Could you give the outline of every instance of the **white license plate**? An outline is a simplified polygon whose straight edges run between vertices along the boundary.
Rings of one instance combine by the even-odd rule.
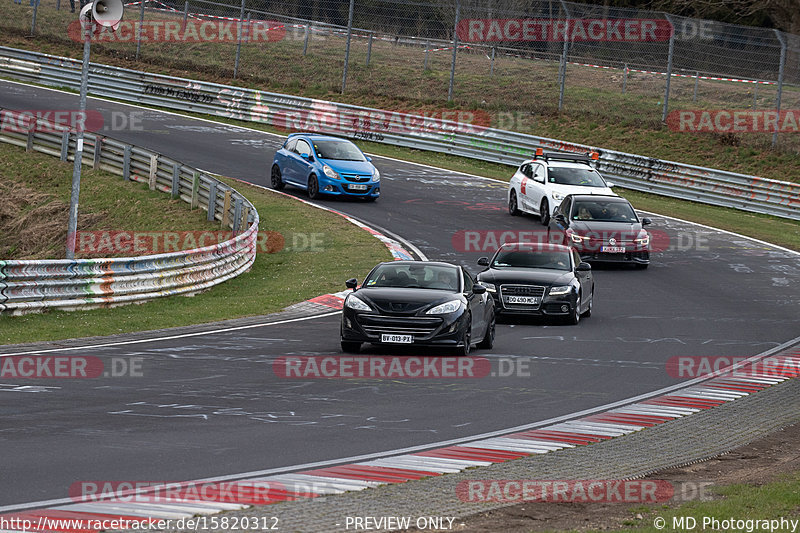
[[[539,297],[517,296],[505,296],[504,299],[507,304],[537,305],[541,302]]]
[[[601,252],[608,253],[625,253],[625,247],[613,246],[604,246],[601,248]]]
[[[386,343],[409,344],[413,343],[413,335],[386,334],[381,334],[381,342]]]
[[[348,186],[350,190],[365,190],[367,189],[367,185],[363,184],[350,184]]]

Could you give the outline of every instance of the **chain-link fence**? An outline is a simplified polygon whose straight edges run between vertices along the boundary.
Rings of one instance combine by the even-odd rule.
[[[104,53],[190,72],[201,70],[210,78],[238,78],[243,83],[319,97],[358,95],[361,103],[380,107],[381,101],[404,101],[416,112],[442,107],[448,102],[493,113],[495,127],[535,133],[538,120],[564,110],[586,115],[598,123],[667,124],[696,131],[726,131],[718,114],[761,109],[766,115],[747,118],[744,127],[761,145],[776,144],[778,131],[797,132],[799,116],[784,111],[800,109],[800,36],[765,29],[683,17],[658,12],[551,0],[280,0],[145,0],[126,5],[125,22],[117,33],[105,32],[95,38]],[[18,7],[6,0],[1,27],[32,33],[49,43],[75,39],[76,17],[68,12],[65,0],[45,0],[32,7],[27,0]],[[704,130],[700,113],[678,124],[670,113],[705,109],[718,111],[710,116],[711,130]],[[798,135],[781,135],[781,147],[800,151]]]

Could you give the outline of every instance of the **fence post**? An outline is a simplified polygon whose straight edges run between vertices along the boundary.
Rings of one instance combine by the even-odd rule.
[[[149,180],[149,190],[156,190],[156,183],[158,164],[158,154],[153,154],[150,159]]]
[[[561,5],[565,12],[566,18],[566,24],[564,38],[564,43],[559,71],[559,96],[558,109],[560,112],[563,108],[563,104],[565,85],[568,52],[569,40],[570,16],[569,11],[564,1],[565,0],[560,0]]]
[[[130,180],[130,171],[131,153],[132,149],[131,145],[125,145],[123,155],[123,178],[126,182]]]
[[[787,44],[786,40],[782,33],[776,29],[774,31],[781,45],[781,51],[779,69],[778,85],[776,99],[776,108],[777,116],[780,117],[781,102],[782,96],[782,89],[784,78],[785,64],[786,60]],[[773,148],[777,146],[778,136],[778,128],[773,132],[772,145]]]
[[[693,98],[693,102],[696,102],[697,98],[697,94],[699,79],[699,71],[696,72],[695,80]]]
[[[428,71],[429,58],[429,54],[430,42],[431,41],[427,40],[425,46],[425,52],[424,67],[424,71]]]
[[[241,214],[243,203],[242,197],[237,195],[234,206],[234,215],[232,223],[232,230],[234,235],[238,234],[240,229],[241,219]]]
[[[95,169],[99,168],[100,160],[102,151],[103,139],[99,134],[95,134],[94,150],[93,155],[93,161],[92,168]]]
[[[366,66],[368,67],[370,63],[372,46],[373,40],[374,32],[371,31],[369,34],[369,38],[368,43],[366,61]]]
[[[31,4],[34,9],[33,9],[31,25],[31,31],[30,35],[32,38],[35,34],[36,25],[36,21],[39,3],[40,0],[31,0]]]
[[[352,31],[352,26],[354,11],[354,0],[350,0],[349,7],[348,25],[347,32],[347,36],[344,65],[343,72],[341,93],[345,94],[347,75],[348,71],[350,50]]]
[[[223,205],[223,211],[221,219],[221,227],[226,228],[230,223],[230,214],[229,214],[231,199],[231,190],[227,189],[224,194]]]
[[[249,39],[249,29],[251,14],[249,11],[247,14],[246,22],[243,24],[241,17],[238,23],[239,33],[237,37],[237,45],[235,57],[235,61],[233,78],[236,79],[238,75],[238,71],[240,62],[240,55],[243,38],[245,34]],[[244,9],[244,4],[245,0],[242,0],[242,12]]]
[[[182,27],[181,29],[182,33],[185,32],[187,24],[188,19],[189,1],[190,0],[186,0],[184,6],[184,11],[183,16]]]
[[[193,172],[192,185],[191,201],[190,206],[190,210],[193,210],[197,208],[199,204],[199,187],[200,183],[199,174],[197,171]]]
[[[626,89],[628,74],[628,66],[626,62],[624,65],[623,80],[622,93],[624,94],[626,93]]]
[[[494,70],[495,59],[496,51],[496,47],[492,47],[491,61],[490,72],[490,76],[493,76]]]
[[[309,39],[310,31],[310,23],[305,25],[305,32],[304,41],[303,52],[303,56],[306,56],[307,52]]]
[[[457,32],[460,15],[460,7],[461,5],[460,0],[456,0],[456,10],[454,26],[453,43],[453,51],[451,63],[451,68],[448,92],[448,101],[453,101],[454,81],[458,44],[458,37]]]
[[[207,221],[214,222],[216,214],[217,190],[217,185],[216,181],[210,181],[209,190],[208,208],[207,215]]]
[[[137,41],[135,56],[135,60],[138,61],[140,53],[143,22],[144,19],[145,1],[141,0],[140,8],[139,25],[137,29],[136,41]]]
[[[665,15],[671,27],[671,31],[669,43],[668,60],[666,78],[665,93],[663,105],[662,122],[666,123],[668,111],[671,78],[672,74],[674,49],[675,29],[671,18],[667,13]]]
[[[757,101],[759,84],[757,79],[754,84],[753,108],[754,111],[757,107]]]

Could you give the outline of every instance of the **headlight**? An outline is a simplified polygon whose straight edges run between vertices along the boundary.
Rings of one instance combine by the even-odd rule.
[[[478,283],[486,288],[488,292],[492,292],[492,293],[496,292],[496,286],[495,284],[479,280]]]
[[[323,171],[326,176],[332,179],[339,180],[340,178],[339,174],[326,164],[326,165],[323,166]]]
[[[551,194],[553,200],[560,201],[564,199],[565,195],[554,191]]]
[[[426,312],[426,314],[447,314],[455,312],[461,309],[462,304],[460,300],[452,300],[436,306]]]
[[[589,240],[589,236],[582,236],[573,232],[569,234],[571,241],[576,244],[580,244],[584,242]]]
[[[551,287],[550,291],[549,292],[550,295],[560,295],[567,294],[572,291],[572,286],[566,285],[568,286],[557,286]]]
[[[375,182],[379,181],[380,179],[380,173],[377,168],[374,168],[372,176],[372,181]]]
[[[369,306],[357,297],[353,295],[349,295],[345,301],[345,306],[351,309],[362,311],[370,311],[371,309]]]
[[[650,235],[646,233],[646,236],[639,238],[635,239],[634,242],[639,245],[644,246],[648,246],[650,241]]]

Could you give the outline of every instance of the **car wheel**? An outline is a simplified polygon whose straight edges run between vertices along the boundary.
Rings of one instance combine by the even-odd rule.
[[[280,169],[277,165],[273,165],[271,173],[271,187],[276,190],[280,190],[284,189],[285,185],[283,181]]]
[[[590,295],[590,298],[588,302],[587,309],[583,312],[582,317],[586,318],[590,317],[592,313],[593,303],[593,288],[592,291]]]
[[[542,225],[548,225],[550,219],[550,215],[549,204],[547,199],[543,199],[540,205],[539,215],[540,221]]]
[[[496,321],[494,312],[492,313],[490,322],[487,327],[483,340],[477,344],[477,347],[483,349],[492,349],[495,336],[495,323]]]
[[[320,195],[319,190],[319,186],[317,178],[315,174],[311,174],[309,177],[308,182],[307,192],[310,199],[317,199]]]
[[[341,346],[342,350],[347,353],[359,353],[360,349],[362,343],[355,341],[349,341],[341,340]]]
[[[467,317],[467,325],[465,329],[464,333],[462,337],[463,346],[457,347],[455,351],[456,356],[460,356],[464,357],[469,356],[471,349],[471,317],[469,314]]]
[[[581,315],[580,310],[580,305],[581,297],[580,293],[578,293],[575,306],[570,312],[570,313],[566,320],[567,324],[572,325],[576,325],[579,323]]]
[[[508,208],[509,214],[512,216],[516,216],[520,214],[520,211],[518,207],[517,194],[513,188],[510,193]]]

